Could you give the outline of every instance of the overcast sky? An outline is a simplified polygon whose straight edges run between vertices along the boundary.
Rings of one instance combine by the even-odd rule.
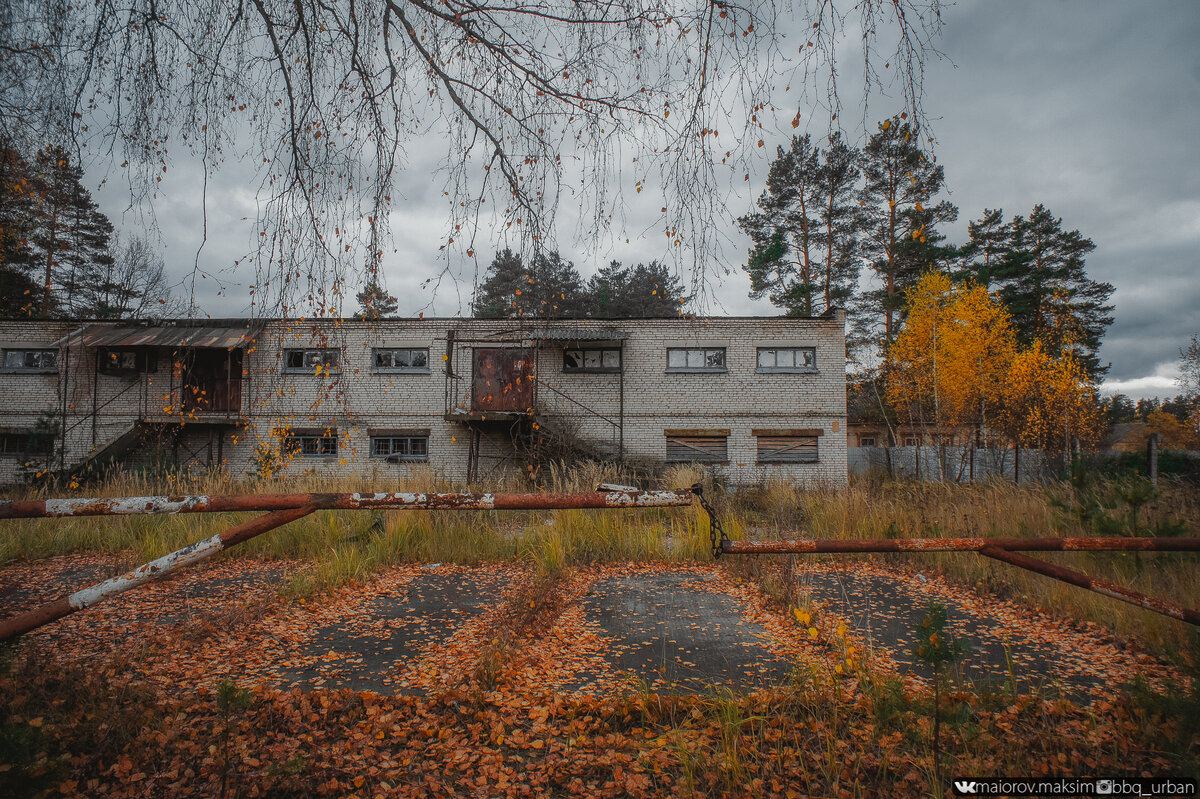
[[[924,107],[933,120],[937,159],[945,168],[950,199],[960,207],[960,221],[946,231],[955,243],[966,239],[966,223],[987,208],[1002,207],[1009,218],[1040,203],[1097,244],[1086,264],[1090,277],[1114,284],[1115,319],[1099,355],[1112,365],[1106,389],[1136,396],[1174,395],[1178,350],[1200,326],[1200,157],[1200,3],[1194,2],[962,2],[944,10],[945,30],[939,46],[947,58],[927,64]],[[478,262],[438,260],[446,216],[439,185],[428,178],[440,147],[412,144],[408,169],[397,176],[397,208],[391,219],[398,252],[385,262],[385,284],[400,300],[400,313],[466,314],[473,279],[488,263],[495,248],[478,241]],[[249,314],[247,287],[254,279],[233,265],[249,249],[256,210],[253,185],[242,182],[246,172],[229,165],[210,179],[207,205],[209,236],[198,263],[223,280],[200,280],[196,296],[203,311],[215,317]],[[201,237],[202,208],[197,165],[177,160],[154,208],[169,271],[179,280],[189,279]],[[771,153],[791,135],[789,98],[778,96],[781,117],[749,182],[731,191],[726,260],[736,268],[715,291],[721,313],[772,314],[776,308],[747,298],[748,282],[737,269],[749,244],[732,222],[761,191]],[[664,257],[662,231],[646,234],[633,222],[597,247],[576,246],[569,200],[561,210],[560,249],[586,276],[613,258],[630,263]],[[136,231],[145,224],[115,182],[97,192],[102,207],[122,231]],[[881,119],[901,109],[886,98],[874,98],[870,117]],[[459,279],[443,281],[435,296],[421,283],[448,267]],[[812,108],[808,128],[822,135],[828,118]],[[865,136],[861,126],[846,133],[860,145]],[[637,220],[641,208],[631,203],[627,219]],[[97,165],[88,175],[105,176]],[[855,123],[862,114],[843,114]]]

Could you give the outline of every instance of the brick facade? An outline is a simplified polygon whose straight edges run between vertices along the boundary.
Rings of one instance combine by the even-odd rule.
[[[314,452],[293,455],[283,471],[403,473],[413,465],[372,456],[372,433],[408,446],[407,439],[427,437],[427,463],[422,464],[458,481],[466,477],[473,429],[480,431],[477,474],[520,467],[527,452],[514,451],[513,440],[526,441],[534,430],[552,440],[570,439],[603,454],[659,464],[667,457],[667,431],[726,435],[727,462],[714,466],[732,482],[745,484],[776,476],[809,485],[843,486],[847,479],[844,316],[840,311],[818,318],[744,318],[548,321],[449,319],[271,321],[247,328],[241,349],[240,419],[205,411],[180,414],[181,348],[142,346],[151,359],[133,371],[101,373],[96,370],[103,350],[85,343],[93,332],[118,323],[0,322],[0,349],[58,348],[57,375],[6,369],[0,375],[0,429],[16,436],[35,427],[40,419],[65,420],[65,446],[56,453],[53,466],[71,467],[126,440],[135,427],[170,433],[169,456],[202,463],[221,462],[235,475],[250,472],[258,454],[278,449],[279,433],[288,429],[311,439],[337,437],[337,455]],[[532,353],[536,395],[524,413],[481,410],[472,395],[472,354],[476,347]],[[816,462],[759,463],[758,436],[803,434],[816,444]],[[564,349],[620,350],[620,371],[565,371]],[[724,369],[669,368],[667,349],[725,351]],[[759,368],[758,348],[784,348],[786,356],[812,348],[816,360],[786,371]],[[373,350],[428,351],[427,368],[375,369]],[[288,350],[337,349],[339,365],[288,368]],[[10,452],[0,458],[0,482],[18,482],[30,459]],[[522,381],[509,381],[500,391],[531,391]],[[309,449],[325,446],[310,439]]]

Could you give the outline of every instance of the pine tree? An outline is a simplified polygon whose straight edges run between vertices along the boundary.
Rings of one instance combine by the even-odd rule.
[[[590,279],[587,292],[588,314],[594,318],[672,318],[679,315],[683,306],[690,297],[684,295],[681,281],[669,271],[667,266],[657,261],[630,268],[623,267],[619,262],[613,261]]]
[[[955,220],[958,209],[949,202],[933,203],[933,199],[943,187],[944,171],[918,145],[916,131],[899,117],[880,124],[879,129],[869,140],[863,154],[864,183],[862,201],[868,218],[867,253],[882,286],[866,295],[867,306],[876,318],[882,317],[884,347],[896,338],[902,320],[906,291],[916,284],[923,272],[940,265],[953,251],[940,244],[942,237],[936,231],[937,224]]]
[[[1112,320],[1113,305],[1106,304],[1113,291],[1113,285],[1088,279],[1085,272],[1085,258],[1096,246],[1077,230],[1063,231],[1061,218],[1056,218],[1040,203],[1027,216],[1013,218],[1010,252],[994,275],[1003,300],[1011,311],[1021,344],[1026,346],[1039,339],[1047,352],[1053,354],[1072,352],[1079,358],[1090,378],[1096,379],[1108,370],[1101,367],[1097,355],[1101,339]]]
[[[91,315],[94,311],[102,274],[113,258],[108,248],[113,231],[111,223],[98,207],[82,184],[83,173],[81,167],[72,164],[69,154],[61,147],[50,147],[39,152],[35,157],[30,184],[36,203],[35,213],[29,224],[27,239],[44,273],[43,290],[39,311],[43,317],[56,313],[74,317]]]
[[[857,277],[857,236],[861,228],[861,214],[853,198],[858,176],[859,151],[847,146],[838,133],[830,138],[828,150],[813,146],[810,135],[794,137],[789,151],[780,147],[768,173],[767,188],[757,201],[760,211],[740,218],[738,224],[754,243],[744,268],[751,278],[751,298],[767,297],[776,306],[785,308],[790,315],[808,316],[823,313],[832,307],[845,305],[853,292]]]
[[[527,268],[520,255],[507,248],[495,256],[484,281],[478,290],[473,305],[473,314],[479,318],[579,318],[586,315],[588,301],[583,286],[583,280],[571,262],[563,260],[557,252],[536,254]]]
[[[370,280],[355,297],[360,307],[356,317],[362,319],[377,319],[390,317],[396,314],[398,307],[397,299],[388,293],[378,281],[377,276],[373,276]]]
[[[611,319],[620,318],[625,315],[626,289],[630,279],[630,270],[614,259],[606,266],[600,268],[597,273],[590,278],[587,290],[591,315],[595,318]]]
[[[472,312],[475,317],[497,319],[517,316],[518,301],[524,297],[530,286],[531,277],[525,270],[521,256],[510,249],[506,248],[495,256],[487,271],[484,282],[479,286],[472,304]]]
[[[740,217],[738,224],[754,243],[745,269],[751,278],[751,298],[767,297],[775,306],[786,308],[791,315],[813,315],[815,299],[821,287],[814,261],[818,243],[816,239],[820,221],[817,215],[821,200],[819,181],[820,152],[812,146],[810,135],[792,138],[791,149],[777,148],[777,156],[769,169],[766,189],[757,201],[760,212]]]
[[[29,221],[34,215],[33,195],[30,190],[28,178],[29,170],[28,164],[17,149],[0,139],[0,316],[26,316],[36,312],[41,295],[41,288],[30,274],[36,267],[34,255],[27,238]]]
[[[1009,256],[1012,233],[1011,225],[1003,220],[1003,209],[985,209],[980,219],[968,222],[968,242],[962,247],[962,265],[960,277],[973,279],[976,283],[990,289],[995,271],[1002,269],[1004,260]]]
[[[822,154],[819,176],[820,204],[818,215],[825,258],[821,271],[823,298],[822,313],[833,307],[847,307],[857,287],[860,259],[860,235],[863,229],[865,218],[857,202],[856,191],[861,172],[858,166],[862,153],[844,143],[839,132],[830,137],[828,148]]]

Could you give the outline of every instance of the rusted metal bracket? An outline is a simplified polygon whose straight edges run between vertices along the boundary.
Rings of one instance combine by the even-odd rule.
[[[158,578],[178,568],[203,560],[214,554],[321,509],[386,510],[471,510],[622,509],[685,506],[692,504],[692,490],[644,491],[622,486],[603,486],[596,492],[565,494],[367,493],[325,493],[254,495],[206,495],[0,501],[0,519],[248,511],[270,511],[262,516],[143,565],[126,574],[80,590],[41,607],[0,622],[0,641],[12,638]]]
[[[1105,538],[1093,537],[1063,538],[972,538],[881,539],[860,540],[797,539],[774,541],[724,541],[721,549],[726,554],[838,554],[941,552],[972,552],[1108,596],[1200,627],[1200,612],[1171,602],[1146,595],[1056,564],[1022,554],[1023,551],[1200,552],[1200,538]]]

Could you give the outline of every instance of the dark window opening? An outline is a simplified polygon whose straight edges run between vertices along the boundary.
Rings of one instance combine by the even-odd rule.
[[[98,371],[105,374],[118,375],[152,372],[156,371],[157,359],[151,351],[142,350],[101,349],[98,353]]]
[[[0,433],[0,455],[7,456],[23,456],[39,454],[49,454],[53,452],[55,438],[53,433],[49,432],[25,431],[16,431],[5,433]]]

